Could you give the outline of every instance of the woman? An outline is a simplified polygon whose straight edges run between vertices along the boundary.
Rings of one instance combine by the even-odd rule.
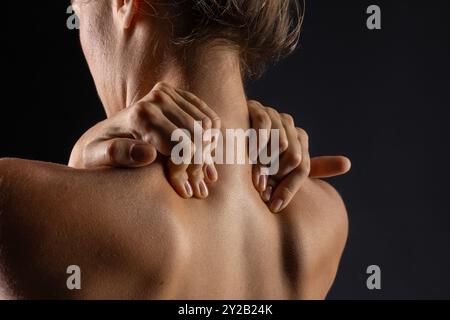
[[[10,159],[0,160],[0,227],[1,265],[0,284],[4,297],[43,298],[271,299],[324,298],[332,283],[346,239],[347,221],[345,208],[337,192],[325,182],[307,177],[311,169],[313,176],[326,176],[347,172],[349,165],[345,158],[322,158],[310,163],[307,150],[308,144],[306,133],[294,126],[292,118],[250,101],[248,106],[242,79],[258,72],[265,63],[290,51],[297,41],[300,24],[291,29],[290,0],[156,1],[130,0],[76,0],[72,2],[80,20],[80,36],[83,49],[108,118],[88,132],[75,147],[71,161],[72,166],[96,169],[78,170],[52,164]],[[228,129],[278,129],[280,148],[280,170],[269,178],[261,173],[260,166],[248,164],[214,165],[210,163],[175,165],[168,157],[174,145],[170,135],[178,128],[192,130],[195,120],[201,120],[203,128]],[[79,266],[83,274],[81,290],[68,290],[66,269],[73,265]],[[134,170],[99,168],[105,166],[142,167]],[[263,148],[268,141],[259,141]]]

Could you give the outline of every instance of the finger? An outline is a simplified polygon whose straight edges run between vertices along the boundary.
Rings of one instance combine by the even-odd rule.
[[[249,145],[249,155],[250,159],[254,165],[252,167],[252,180],[255,187],[259,192],[265,191],[267,184],[267,175],[262,174],[262,165],[258,161],[259,154],[265,150],[267,150],[267,146],[270,136],[270,130],[272,126],[272,123],[270,118],[263,106],[258,102],[253,100],[249,100],[248,103],[249,114],[251,122],[251,127],[257,132],[257,145]]]
[[[218,143],[218,136],[221,132],[213,133],[207,131],[204,136],[204,141],[203,148],[201,151],[202,155],[203,164],[201,164],[199,170],[203,170],[203,173],[205,178],[205,182],[209,184],[216,182],[218,179],[218,173],[214,161],[214,157]]]
[[[205,187],[205,183],[211,183],[216,182],[218,178],[218,174],[214,164],[212,161],[208,161],[208,164],[204,164],[206,160],[205,157],[208,156],[212,159],[213,146],[212,141],[213,133],[207,137],[205,135],[205,131],[211,129],[220,129],[220,120],[215,112],[205,103],[194,95],[185,91],[170,87],[171,86],[163,85],[160,88],[169,94],[177,106],[197,121],[201,122],[201,126],[204,131],[202,132],[197,132],[194,130],[193,134],[201,135],[202,143],[202,149],[198,149],[197,155],[195,158],[195,162],[190,168],[188,174],[193,174],[194,176],[190,180],[194,190],[194,194],[196,197],[203,198],[207,196],[208,191]],[[178,124],[182,126],[184,124],[180,123]],[[197,178],[201,176],[201,180]],[[198,185],[193,184],[198,182]]]
[[[262,193],[265,191],[267,187],[268,177],[267,175],[262,173],[262,166],[258,164],[254,164],[252,167],[252,180],[255,187],[258,192]]]
[[[190,105],[187,101],[183,99],[172,89],[168,86],[164,84],[159,84],[151,91],[152,97],[151,95],[152,102],[156,103],[161,111],[175,126],[188,130],[190,132],[192,139],[195,135],[195,125],[196,119],[189,114],[185,109],[189,109],[188,105]],[[203,134],[203,130],[201,130],[199,134]]]
[[[216,135],[220,133],[218,131],[221,127],[221,121],[217,113],[202,100],[195,95],[179,88],[174,88],[175,90],[181,97],[190,102],[194,109],[190,108],[194,112],[201,111],[202,113],[197,115],[197,119],[202,121],[204,130],[213,129],[203,142],[203,147],[206,154],[202,157],[209,156],[211,160],[213,159],[213,153],[215,149]],[[211,161],[205,161],[208,162],[200,167],[198,163],[196,167],[194,167],[192,172],[198,172],[199,170],[203,170],[204,181],[208,184],[215,183],[218,179],[218,173],[214,163]],[[202,190],[204,185],[198,186],[197,190],[202,186]]]
[[[303,158],[301,164],[286,177],[276,187],[270,200],[269,208],[272,212],[277,213],[283,210],[290,202],[298,191],[305,180],[309,176],[310,168],[309,145],[307,134],[301,129],[297,127],[298,137],[300,140],[302,151]]]
[[[176,165],[169,159],[168,167],[168,171],[169,181],[172,186],[179,195],[184,198],[188,199],[194,196],[193,188],[189,180],[189,175],[188,177],[187,169],[190,165]]]
[[[279,171],[274,175],[269,177],[267,190],[261,193],[262,199],[266,202],[268,202],[272,196],[272,193],[276,185],[287,176],[294,170],[301,165],[302,159],[302,148],[301,141],[298,134],[297,128],[295,128],[294,122],[291,116],[283,114],[281,115],[286,132],[289,146],[287,150],[280,156]]]
[[[249,100],[248,103],[249,114],[251,122],[252,129],[256,130],[257,134],[257,138],[258,146],[250,146],[258,148],[255,150],[250,150],[250,156],[253,161],[257,161],[257,157],[262,150],[266,149],[270,138],[270,130],[272,127],[272,123],[271,119],[263,106],[258,102],[253,100]]]
[[[194,156],[196,151],[195,149],[195,145],[190,138],[187,138],[187,135],[182,135],[182,132],[180,130],[180,138],[181,136],[180,146],[180,150],[178,146],[173,151],[171,156],[168,160],[168,165],[169,181],[174,188],[181,197],[186,198],[190,198],[194,196],[193,187],[189,181],[189,178],[187,170],[190,165],[193,161]],[[189,148],[189,143],[192,147],[188,150],[185,150],[185,146]]]
[[[172,141],[172,134],[179,128],[165,116],[157,105],[151,102],[139,102],[128,110],[128,117],[130,132],[132,132],[136,139],[146,142],[154,146],[158,152],[166,156],[170,156],[172,150],[178,143],[178,141]],[[191,151],[195,151],[195,146],[191,142]]]
[[[154,162],[157,156],[157,152],[154,146],[146,143],[131,139],[123,138],[117,138],[109,140],[103,141],[88,145],[85,154],[85,164],[86,168],[91,168],[107,166],[112,167],[140,167],[148,165]]]
[[[271,122],[270,139],[268,144],[266,148],[259,153],[259,161],[263,166],[268,166],[270,162],[270,172],[274,169],[278,170],[279,168],[279,161],[282,154],[287,150],[288,150],[289,144],[286,131],[282,122],[280,115],[276,110],[272,108],[266,107],[265,109],[270,118]],[[263,174],[273,175],[273,171],[269,173],[268,168],[263,168]],[[274,168],[273,165],[277,163],[278,167]]]
[[[267,189],[268,177],[264,174],[263,167],[269,163],[263,163],[269,159],[267,156],[270,151],[270,160],[278,156],[287,149],[289,144],[287,134],[280,115],[275,109],[263,106],[258,102],[251,99],[248,103],[249,112],[252,123],[252,128],[258,130],[258,157],[260,164],[254,165],[253,169],[252,178],[254,185],[263,197],[272,191]],[[274,150],[270,150],[272,139],[277,139],[279,149],[278,152],[274,152]],[[253,146],[250,146],[250,157],[253,161],[254,153]],[[274,136],[272,130],[278,130],[278,137]],[[295,132],[295,136],[294,140],[297,140]],[[264,132],[269,133],[271,134],[264,134]]]
[[[175,91],[181,96],[188,101],[204,114],[211,120],[211,125],[210,127],[214,129],[220,129],[221,127],[221,121],[217,113],[202,100],[193,94],[189,92],[176,88],[175,87]]]
[[[202,147],[197,150],[193,160],[187,169],[188,178],[191,185],[193,189],[193,194],[195,198],[202,199],[208,197],[209,191],[206,182],[211,183],[217,181],[217,172],[214,167],[213,163],[206,159],[206,155],[209,151],[208,146],[204,143]],[[206,160],[209,163],[205,163]]]
[[[130,111],[130,128],[132,128],[136,137],[154,146],[158,152],[166,156],[172,156],[172,151],[178,144],[182,144],[183,148],[182,164],[174,164],[172,157],[169,160],[168,168],[169,182],[179,195],[185,198],[189,198],[193,196],[192,187],[189,183],[186,171],[190,163],[184,163],[184,156],[187,160],[191,161],[195,153],[195,146],[190,137],[181,129],[173,123],[164,115],[160,109],[161,104],[166,104],[171,103],[167,95],[157,90],[152,97],[148,101],[139,103],[132,107]],[[172,141],[172,133],[178,133],[181,141]],[[189,152],[185,156],[184,152]]]
[[[271,120],[272,125],[271,129],[274,130],[278,130],[279,134],[278,140],[279,144],[279,152],[277,153],[281,154],[287,150],[289,146],[289,142],[287,136],[286,131],[283,125],[282,120],[280,114],[273,108],[267,107],[265,108]],[[275,154],[271,154],[271,156],[278,156]],[[271,133],[271,140],[272,138],[272,131]],[[268,144],[271,145],[271,143]]]
[[[301,164],[302,160],[302,150],[301,139],[299,138],[299,134],[295,126],[293,118],[290,115],[284,114],[281,115],[283,126],[284,126],[288,142],[288,149],[281,154],[280,158],[279,171],[273,178],[280,180],[291,172]],[[308,139],[306,135],[303,139]]]
[[[351,169],[351,161],[347,157],[341,156],[323,156],[319,157],[315,157],[311,159],[311,165],[310,178],[325,178],[332,177],[345,174]]]
[[[199,199],[203,199],[207,198],[209,194],[209,190],[205,180],[203,169],[203,165],[191,165],[187,170],[187,172],[189,177],[189,181],[193,188],[194,197]]]
[[[213,162],[214,142],[216,132],[210,132],[207,136],[203,135],[202,145],[203,149],[202,154],[198,153],[201,158],[202,162],[193,164],[190,168],[189,172],[194,175],[190,180],[194,188],[194,193],[196,197],[201,198],[207,197],[208,191],[206,184],[210,184],[216,182],[218,179],[218,172]],[[197,120],[202,121],[202,126],[205,131],[210,129],[219,130],[221,125],[220,119],[216,113],[204,102],[192,93],[180,89],[174,88],[179,98],[189,102],[185,104],[185,106],[187,111],[191,113]],[[209,155],[209,161],[205,160]]]

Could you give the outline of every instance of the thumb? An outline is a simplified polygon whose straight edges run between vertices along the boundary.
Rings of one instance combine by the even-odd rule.
[[[332,177],[345,174],[350,170],[351,166],[351,161],[347,157],[341,156],[323,156],[319,157],[315,157],[311,159],[311,168],[309,178],[325,178]]]
[[[93,143],[87,147],[84,154],[84,162],[86,168],[94,168],[107,166],[112,167],[140,167],[148,165],[155,161],[157,154],[156,149],[151,145],[147,143],[131,139],[121,138],[117,138],[109,140]]]

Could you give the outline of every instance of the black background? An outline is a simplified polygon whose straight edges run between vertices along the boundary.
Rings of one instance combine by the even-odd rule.
[[[349,239],[335,284],[329,295],[330,299],[362,298],[367,299],[396,298],[450,298],[450,206],[448,202],[449,154],[447,125],[448,121],[450,59],[450,3],[446,1],[357,1],[307,0],[306,17],[299,49],[294,55],[273,68],[259,81],[247,84],[249,96],[295,116],[297,124],[310,133],[312,154],[346,154],[353,160],[353,169],[349,175],[332,180],[346,201],[350,222]],[[72,145],[85,130],[105,117],[80,48],[77,31],[69,31],[66,26],[68,1],[8,1],[2,3],[1,30],[1,70],[0,157],[18,157],[63,163],[67,162]],[[377,3],[382,9],[382,30],[371,31],[366,28],[366,7]],[[380,265],[382,273],[382,290],[369,291],[366,287],[366,267],[372,264]]]

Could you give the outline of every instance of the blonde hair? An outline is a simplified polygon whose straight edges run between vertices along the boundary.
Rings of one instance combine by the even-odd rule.
[[[238,50],[241,62],[241,67],[245,76],[254,78],[260,76],[268,63],[275,62],[281,58],[293,52],[297,45],[303,20],[304,5],[302,9],[296,0],[144,0],[150,9],[151,15],[170,20],[170,40],[173,45],[185,53],[189,50],[215,39],[221,39]]]

